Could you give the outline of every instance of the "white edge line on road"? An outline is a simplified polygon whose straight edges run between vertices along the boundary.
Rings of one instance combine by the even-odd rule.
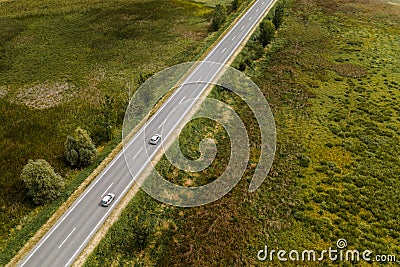
[[[75,230],[77,228],[73,228],[73,229],[63,241],[58,247],[59,248],[63,247],[62,246],[71,235]]]
[[[124,153],[124,147],[118,154],[111,162],[105,170],[101,173],[99,178],[92,183],[87,190],[62,218],[60,222],[55,225],[51,232],[47,234],[45,238],[41,241],[30,255],[26,259],[21,265],[21,267],[29,260],[47,239],[58,227],[64,220],[74,209],[91,190],[101,179],[103,176]],[[193,75],[207,60],[228,37],[229,37],[230,33],[234,31],[246,17],[256,5],[256,3],[251,7],[247,11],[232,28],[209,53],[190,75],[186,79],[183,84],[190,79]],[[180,90],[182,88],[182,84],[167,100],[160,108],[150,119],[127,144],[125,148],[129,147],[144,130],[149,123],[154,119],[173,98]],[[241,41],[237,44],[233,50],[223,62],[218,64],[224,65],[229,59],[236,49],[241,43],[244,38],[244,36]],[[252,28],[251,28],[244,34],[246,35],[250,32]],[[72,257],[66,266],[74,259]],[[91,237],[93,230],[88,237]],[[79,251],[82,246],[82,244],[78,250]],[[270,4],[271,4],[275,1],[271,1]],[[94,229],[95,229],[99,226],[97,225]],[[243,24],[242,28],[243,30],[244,26]],[[219,71],[221,67],[219,67],[218,70]],[[262,6],[264,3],[262,1]],[[192,105],[188,108],[190,109]],[[129,185],[127,188],[131,187]],[[107,211],[106,215],[109,213]],[[155,152],[159,150],[157,149]],[[134,181],[134,179],[131,180]]]
[[[101,196],[107,195],[106,194],[109,189],[110,189],[113,184],[114,183],[111,183]]]

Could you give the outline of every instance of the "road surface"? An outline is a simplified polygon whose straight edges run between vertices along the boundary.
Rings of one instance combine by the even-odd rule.
[[[19,266],[39,267],[54,266],[70,266],[113,209],[161,146],[162,142],[173,132],[188,110],[194,103],[186,99],[196,99],[207,87],[207,83],[193,83],[197,81],[209,82],[214,79],[223,64],[229,60],[267,11],[269,7],[273,4],[273,0],[260,0],[255,2],[225,36],[209,53],[204,59],[205,62],[200,64],[186,79],[183,86],[177,89],[174,93],[136,134],[125,148],[125,151],[121,151],[55,224],[19,264]],[[100,207],[100,200],[108,192],[113,192],[117,196],[108,208]],[[162,124],[163,137],[160,143],[156,146],[148,144],[148,140],[154,134],[159,132]],[[182,110],[173,117],[167,115],[178,106]],[[124,158],[133,160],[129,171]],[[213,64],[208,62],[215,62],[221,64]]]

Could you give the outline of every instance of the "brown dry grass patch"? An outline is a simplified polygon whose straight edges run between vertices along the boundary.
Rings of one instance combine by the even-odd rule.
[[[360,78],[365,76],[367,72],[361,67],[357,65],[349,63],[347,63],[343,64],[335,65],[333,68],[338,74],[343,76],[356,78]]]
[[[19,89],[15,98],[10,101],[12,102],[17,102],[36,109],[45,109],[53,107],[69,101],[76,95],[75,86],[70,84],[66,82],[57,82],[53,83],[48,83],[38,84],[30,87],[26,87]]]

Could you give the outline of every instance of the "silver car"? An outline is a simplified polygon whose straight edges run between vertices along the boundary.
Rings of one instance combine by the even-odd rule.
[[[101,201],[101,205],[104,207],[108,207],[113,200],[114,200],[115,196],[115,194],[111,193],[109,193],[103,197]]]
[[[159,134],[155,134],[154,137],[153,135],[149,141],[150,144],[155,145],[161,140],[161,135]]]

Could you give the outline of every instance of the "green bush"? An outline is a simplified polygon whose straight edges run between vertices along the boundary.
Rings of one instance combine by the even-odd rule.
[[[23,180],[24,184],[28,191],[27,194],[32,199],[35,204],[39,205],[51,202],[53,200],[58,196],[59,196],[61,191],[64,187],[64,182],[61,176],[55,173],[52,167],[47,161],[42,159],[35,160],[37,161],[29,160],[23,169],[21,175],[21,179]]]
[[[97,151],[95,146],[88,132],[82,128],[78,127],[75,131],[73,137],[68,136],[65,144],[65,157],[66,159],[72,167],[84,167],[89,165],[93,163],[97,156]]]
[[[270,43],[273,39],[275,31],[275,27],[271,20],[264,20],[260,25],[260,32],[259,39],[263,47],[264,47]]]

